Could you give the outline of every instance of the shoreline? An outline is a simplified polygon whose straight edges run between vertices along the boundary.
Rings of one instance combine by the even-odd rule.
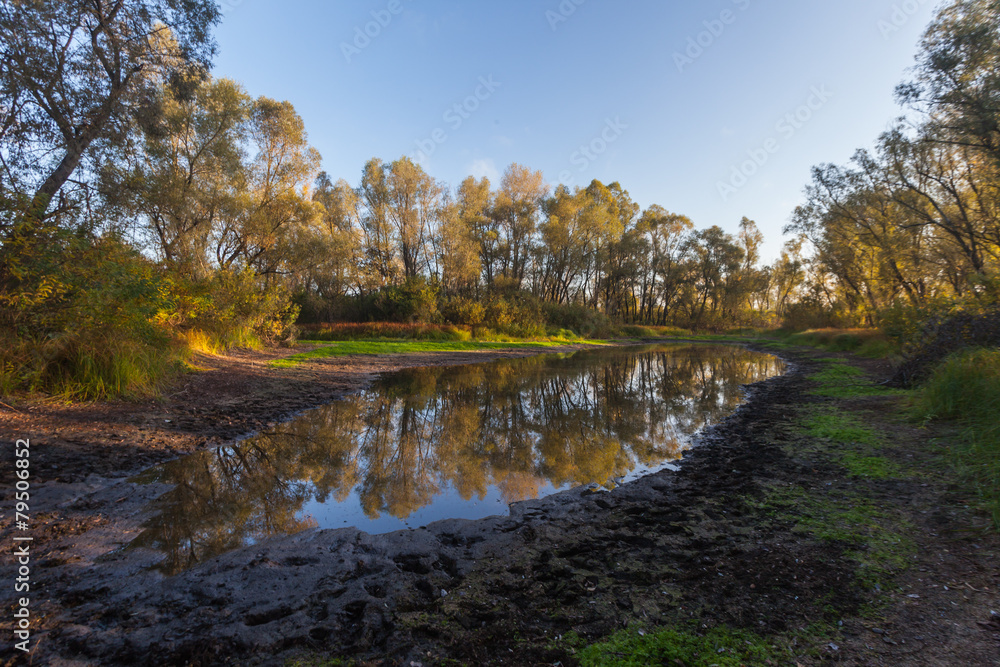
[[[756,384],[736,413],[702,434],[702,443],[684,455],[678,472],[653,474],[605,493],[583,488],[511,506],[511,515],[471,521],[444,520],[422,529],[372,536],[353,529],[314,531],[274,539],[212,559],[170,579],[146,570],[156,555],[108,549],[131,538],[142,522],[142,509],[164,489],[138,486],[121,478],[135,466],[201,449],[298,401],[330,400],[364,388],[376,373],[426,365],[450,365],[540,354],[535,350],[498,353],[437,353],[373,359],[337,358],[282,371],[229,371],[243,382],[218,383],[194,376],[180,392],[190,396],[145,419],[172,419],[164,428],[149,428],[151,421],[106,421],[75,435],[86,448],[87,433],[127,426],[147,435],[153,448],[124,458],[117,477],[72,477],[39,494],[36,522],[45,522],[35,546],[46,600],[37,606],[43,658],[73,660],[64,664],[129,664],[155,653],[170,664],[239,664],[255,655],[253,664],[282,664],[305,651],[370,661],[388,655],[387,665],[451,658],[476,664],[521,664],[542,656],[573,665],[574,646],[554,640],[570,631],[593,642],[634,623],[672,624],[696,607],[704,621],[778,634],[813,616],[814,598],[828,596],[843,618],[859,610],[867,593],[841,583],[855,578],[857,566],[842,545],[771,524],[753,512],[753,503],[769,498],[776,480],[811,489],[811,479],[835,474],[831,464],[799,461],[791,406],[831,403],[808,395],[811,373],[823,364],[818,352],[778,351],[792,363],[786,375]],[[220,388],[218,404],[192,418],[210,417],[201,433],[187,431],[193,387]],[[765,572],[783,582],[768,601],[742,576]],[[253,386],[248,405],[268,408],[236,419],[226,401]],[[265,402],[304,380],[312,382],[311,392],[277,404]],[[113,418],[122,415],[120,406],[90,406]],[[61,465],[43,460],[39,468],[63,475]],[[803,587],[805,595],[783,597],[779,590]],[[850,650],[850,638],[838,637],[838,654]],[[996,548],[996,535],[982,541]],[[261,359],[242,359],[253,368]]]

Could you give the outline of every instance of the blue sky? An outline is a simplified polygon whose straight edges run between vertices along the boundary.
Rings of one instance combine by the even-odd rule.
[[[718,225],[733,232],[744,215],[757,221],[766,236],[765,260],[773,259],[781,249],[781,229],[799,202],[813,164],[846,161],[857,148],[868,147],[901,111],[892,92],[912,64],[921,33],[936,13],[932,0],[711,0],[684,2],[677,0],[485,0],[460,2],[453,0],[222,0],[226,15],[216,34],[220,48],[214,75],[240,80],[251,94],[291,101],[304,119],[313,145],[322,153],[324,170],[356,186],[364,163],[374,156],[390,161],[404,155],[417,158],[431,175],[456,187],[469,173],[494,179],[513,161],[544,172],[550,185],[619,181],[643,208],[656,204],[691,217],[698,228]]]

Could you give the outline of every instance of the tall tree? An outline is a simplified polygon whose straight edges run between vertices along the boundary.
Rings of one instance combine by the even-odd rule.
[[[390,193],[386,177],[387,166],[379,158],[373,158],[364,165],[359,193],[363,208],[361,222],[364,238],[364,252],[367,272],[376,280],[371,287],[379,287],[394,284],[399,273],[399,265],[393,240],[393,233],[390,217]]]
[[[215,48],[209,32],[220,16],[215,0],[36,0],[0,3],[0,109],[4,109],[2,147],[6,187],[23,188],[35,217],[43,218],[52,201],[75,172],[89,150],[100,140],[113,140],[127,131],[132,114],[155,99],[159,84],[174,73],[192,67],[206,68]]]
[[[406,156],[390,164],[385,175],[389,199],[388,215],[393,228],[400,258],[403,264],[404,278],[409,279],[429,273],[433,259],[430,253],[431,238],[442,201],[443,187]]]
[[[696,299],[691,305],[692,320],[699,326],[705,322],[706,313],[726,315],[728,310],[730,315],[733,304],[733,278],[737,276],[742,265],[744,252],[733,237],[717,226],[696,232],[690,237],[688,244],[693,257],[692,264]]]
[[[206,79],[187,95],[168,87],[164,94],[159,122],[145,128],[141,158],[102,173],[111,186],[123,186],[122,208],[133,214],[149,233],[150,244],[170,267],[205,277],[214,269],[250,268],[259,275],[273,275],[282,270],[297,225],[308,223],[319,211],[306,192],[319,168],[320,155],[309,146],[302,120],[289,103],[262,98],[252,99],[232,81]]]
[[[327,300],[361,287],[365,279],[362,272],[361,233],[359,218],[359,203],[357,192],[344,180],[333,183],[327,173],[323,172],[316,179],[312,199],[323,207],[318,223],[303,240],[307,246],[299,253],[299,267],[308,271],[302,281],[307,289],[313,289]]]
[[[682,285],[686,279],[686,257],[689,247],[686,240],[694,226],[691,220],[685,216],[668,212],[659,205],[653,205],[642,214],[637,227],[647,240],[649,251],[648,260],[643,272],[643,292],[642,301],[644,314],[640,319],[665,325],[681,291]]]
[[[307,193],[319,171],[321,156],[309,143],[304,123],[291,104],[262,97],[253,102],[246,129],[248,158],[237,186],[239,198],[234,214],[223,218],[214,235],[215,260],[221,268],[250,267],[259,275],[272,276],[286,269],[289,234],[319,213]]]
[[[475,235],[476,221],[481,219],[481,208],[476,212],[477,207],[462,196],[463,188],[460,188],[460,198],[458,202],[448,196],[442,206],[438,233],[440,250],[441,280],[444,287],[449,293],[468,293],[476,287],[482,269],[478,242]],[[463,186],[471,180],[473,186],[475,181],[470,177]]]
[[[1000,165],[1000,3],[995,0],[958,0],[942,8],[924,35],[912,80],[898,87],[897,96],[903,102],[927,114],[926,137],[933,141],[973,147],[984,151]]]
[[[243,141],[254,100],[237,84],[227,79],[201,81],[199,76],[164,87],[157,118],[136,128],[135,146],[124,145],[101,170],[102,189],[113,207],[112,216],[120,212],[138,219],[139,225],[148,235],[145,241],[169,267],[202,276],[210,271],[209,243],[214,231],[226,216],[233,215],[238,204],[237,185],[243,181],[244,151]]]
[[[514,162],[506,169],[501,181],[501,187],[494,200],[493,215],[497,222],[496,226],[502,253],[499,273],[508,280],[510,288],[518,289],[522,287],[527,270],[531,250],[530,245],[537,226],[537,219],[543,200],[549,191],[542,172],[531,170]]]

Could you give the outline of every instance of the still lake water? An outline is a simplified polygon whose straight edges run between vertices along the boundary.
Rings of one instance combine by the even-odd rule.
[[[177,486],[154,502],[155,516],[130,546],[151,547],[167,554],[160,568],[170,574],[220,554],[264,539],[309,528],[355,527],[373,534],[418,527],[443,518],[475,518],[508,513],[508,504],[595,482],[607,488],[671,466],[690,446],[697,431],[730,415],[743,400],[742,386],[784,373],[784,365],[778,358],[729,345],[666,344],[581,351],[456,367],[420,368],[386,375],[367,391],[307,412],[278,427],[232,445],[188,456],[143,473],[138,481],[170,483]]]

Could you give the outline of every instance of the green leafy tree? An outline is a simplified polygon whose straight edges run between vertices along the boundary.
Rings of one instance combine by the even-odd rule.
[[[206,68],[215,49],[209,31],[220,16],[214,0],[38,0],[30,2],[5,2],[0,5],[0,61],[0,103],[5,131],[3,135],[5,188],[15,188],[30,196],[32,215],[43,217],[57,194],[69,180],[96,142],[116,140],[126,133],[135,110],[145,108],[155,97],[159,84],[174,74],[195,67]]]

